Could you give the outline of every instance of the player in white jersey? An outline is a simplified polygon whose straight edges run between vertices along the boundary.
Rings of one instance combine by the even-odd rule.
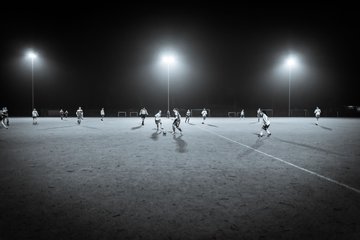
[[[175,119],[172,126],[173,132],[174,135],[175,133],[175,128],[177,128],[180,132],[182,135],[182,130],[179,126],[181,121],[181,116],[178,110],[179,109],[174,108],[173,110],[175,117]]]
[[[66,119],[68,117],[68,113],[67,109],[64,113]]]
[[[77,119],[77,123],[80,124],[81,122],[82,119],[83,121],[83,111],[80,106],[79,108],[76,112]]]
[[[207,109],[206,111],[205,107],[201,113],[203,119],[202,123],[203,125],[207,116]]]
[[[186,118],[185,123],[188,122],[188,124],[190,119],[191,113],[189,109],[188,109],[186,113]]]
[[[242,109],[240,113],[240,118],[244,118],[244,109]]]
[[[63,120],[64,114],[64,112],[62,108],[59,112],[60,114],[61,120]]]
[[[37,123],[37,118],[39,115],[36,109],[34,108],[32,112],[33,124],[34,125],[38,124]]]
[[[260,122],[260,116],[261,110],[262,109],[258,108],[257,113],[258,122]]]
[[[139,114],[142,120],[142,125],[144,125],[144,121],[146,117],[148,114],[147,110],[146,110],[144,106],[140,111]]]
[[[0,109],[0,117],[2,125],[7,129],[9,125],[8,112],[7,108],[5,107],[3,107],[1,111]]]
[[[101,120],[102,122],[105,115],[105,112],[103,107],[100,112],[101,118]]]
[[[320,117],[321,113],[321,109],[320,111],[319,107],[316,107],[315,111],[314,112],[316,119],[316,123],[314,124],[318,125],[318,121]]]
[[[155,113],[155,123],[157,127],[157,132],[159,129],[159,125],[161,129],[163,129],[161,119],[161,115],[162,111],[160,109],[159,111],[156,115]]]
[[[261,116],[263,121],[263,125],[259,135],[259,137],[262,137],[263,135],[263,130],[265,130],[266,131],[268,135],[266,136],[270,136],[271,134],[268,128],[270,127],[270,119],[269,121],[268,117],[264,111],[262,111],[260,112],[260,116]]]

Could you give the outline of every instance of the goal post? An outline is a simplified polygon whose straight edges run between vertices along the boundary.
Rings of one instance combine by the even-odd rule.
[[[118,111],[118,117],[127,117],[127,115],[125,111]]]
[[[202,109],[191,109],[191,117],[202,117],[201,112],[203,111],[203,107]],[[211,116],[210,111],[210,109],[206,109],[207,113],[207,117],[210,117]]]
[[[138,117],[138,112],[130,112],[129,115],[131,117]]]
[[[236,117],[236,112],[228,112],[228,117]]]

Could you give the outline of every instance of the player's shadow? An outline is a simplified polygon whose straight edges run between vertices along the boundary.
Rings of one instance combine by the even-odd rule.
[[[188,124],[193,126],[197,124],[189,123]]]
[[[99,130],[99,128],[87,126],[81,125],[81,126],[85,128],[92,129]]]
[[[150,137],[152,140],[157,141],[159,137],[159,133],[157,131],[153,133]]]
[[[339,153],[324,149],[312,146],[306,144],[300,143],[295,142],[281,139],[276,137],[273,138],[281,142],[290,144],[303,147],[314,150],[326,153],[327,154],[331,154],[339,156],[344,157],[345,155]]]
[[[210,124],[205,124],[209,126],[218,128],[218,126]]]
[[[76,126],[78,125],[68,125],[70,126],[65,126],[55,127],[49,128],[39,129],[42,130],[47,130],[60,129],[72,127]]]
[[[319,125],[320,128],[321,126],[321,128],[326,130],[331,131],[334,129],[323,126]]]
[[[177,137],[176,137],[174,133],[173,138],[176,141],[177,147],[176,151],[180,153],[184,153],[187,152],[187,143],[182,139],[182,135],[181,135]]]
[[[245,157],[259,148],[264,144],[264,141],[259,137],[253,145],[244,152],[238,155],[238,158],[242,158]],[[256,135],[258,135],[257,133]]]
[[[130,130],[136,130],[142,127],[142,125],[139,126],[130,128],[132,129]]]

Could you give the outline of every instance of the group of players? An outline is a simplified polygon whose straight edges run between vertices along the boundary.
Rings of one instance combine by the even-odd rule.
[[[264,111],[259,108],[257,111],[258,123],[262,118],[263,124],[261,130],[259,134],[259,138],[263,136],[263,131],[267,131],[267,136],[271,136],[271,132],[269,130],[270,125],[270,121],[265,111]],[[174,120],[172,126],[172,133],[175,134],[176,128],[182,135],[182,130],[180,127],[181,120],[181,116],[178,109],[174,108],[173,110],[174,114]],[[9,123],[8,108],[4,107],[0,111],[1,123],[7,130]],[[159,112],[155,114],[155,123],[157,127],[157,131],[163,130],[162,122],[161,119],[161,115],[162,111],[160,109]],[[145,107],[142,107],[139,113],[140,117],[142,120],[141,124],[144,125],[145,118],[149,115]],[[76,111],[77,123],[80,124],[83,119],[83,111],[81,107]],[[40,116],[35,108],[32,110],[33,125],[37,125],[37,118]],[[316,124],[317,126],[321,114],[321,110],[317,106],[314,112],[316,119]],[[204,108],[201,113],[202,117],[202,124],[204,124],[208,113],[206,109]],[[62,120],[68,116],[68,111],[63,112],[62,108],[59,113]],[[191,112],[189,108],[186,113],[186,117],[185,122],[189,123],[191,114]],[[100,111],[101,121],[103,121],[105,116],[105,111],[103,107]],[[240,118],[244,118],[244,110],[242,109],[240,116]],[[169,111],[167,111],[167,118],[171,117]],[[166,131],[162,133],[166,136]]]

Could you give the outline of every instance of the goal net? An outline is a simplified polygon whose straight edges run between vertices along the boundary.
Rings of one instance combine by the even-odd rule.
[[[202,113],[203,109],[191,109],[191,117],[202,117],[201,111]],[[207,117],[210,117],[211,116],[210,111],[210,109],[206,109],[207,113]]]
[[[236,117],[236,112],[228,112],[228,117]]]
[[[126,117],[127,115],[125,111],[119,111],[118,113],[118,117]]]
[[[130,112],[129,116],[132,117],[138,117],[138,112]]]

